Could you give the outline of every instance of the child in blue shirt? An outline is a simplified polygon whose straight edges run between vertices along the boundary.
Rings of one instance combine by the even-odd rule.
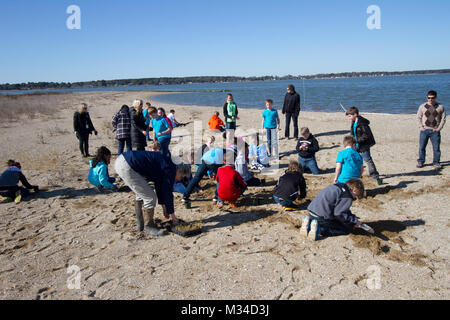
[[[336,169],[334,183],[345,183],[352,179],[359,179],[362,175],[364,167],[363,164],[363,159],[359,153],[355,150],[356,144],[356,139],[352,136],[345,136],[343,142],[345,149],[338,153],[336,164]]]
[[[273,100],[267,98],[266,103],[266,108],[262,115],[263,119],[262,124],[262,128],[266,130],[267,139],[270,156],[272,156],[272,142],[274,142],[275,148],[275,154],[278,154],[277,133],[276,129],[280,130],[280,122],[277,110],[273,108]]]
[[[149,113],[151,117],[151,125],[154,130],[154,140],[159,142],[161,146],[161,153],[166,157],[170,157],[169,146],[170,145],[172,128],[170,126],[164,118],[164,117],[158,115],[157,109],[153,107],[149,108]]]
[[[97,150],[97,153],[93,160],[90,160],[90,167],[88,179],[91,184],[95,186],[97,190],[101,192],[104,188],[113,190],[117,192],[118,186],[113,184],[115,182],[115,178],[109,177],[108,170],[108,166],[110,163],[111,157],[111,153],[109,149],[103,146]]]

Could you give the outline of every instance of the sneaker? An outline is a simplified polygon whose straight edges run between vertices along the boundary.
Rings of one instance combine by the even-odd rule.
[[[0,203],[4,203],[7,202],[12,201],[12,199],[8,197],[6,197],[0,196]]]
[[[320,227],[318,222],[315,218],[311,223],[310,226],[310,230],[308,234],[308,238],[313,241],[315,241],[318,239],[320,232]]]
[[[231,203],[230,202],[229,207],[233,209],[236,208],[236,204],[235,203]]]
[[[251,170],[257,170],[258,168],[256,164],[252,164],[251,166]]]
[[[377,184],[380,185],[384,184],[383,183],[383,180],[380,178],[377,179]]]
[[[14,202],[17,204],[21,202],[22,198],[21,192],[19,190],[18,192],[17,190],[16,195]]]
[[[435,164],[434,167],[435,170],[439,170],[442,169],[442,165],[438,163],[439,164]]]
[[[217,202],[218,201],[216,197],[215,196],[212,200],[213,202]]]
[[[221,208],[225,205],[224,204],[222,201],[218,201],[217,203],[217,207],[220,208]]]
[[[167,234],[167,231],[163,229],[159,229],[155,227],[147,226],[145,226],[144,231],[147,234],[152,236],[156,236],[157,237],[162,236]]]
[[[419,162],[420,163],[417,163],[416,167],[419,168],[423,168],[424,164]]]
[[[305,216],[302,221],[302,224],[300,230],[300,234],[305,237],[309,236],[308,235],[310,221],[310,217],[309,216]]]
[[[282,207],[284,211],[295,211],[296,209],[292,207],[288,207],[284,206]]]

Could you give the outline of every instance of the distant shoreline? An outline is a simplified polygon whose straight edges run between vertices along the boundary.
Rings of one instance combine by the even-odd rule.
[[[207,83],[227,83],[242,82],[263,81],[304,80],[333,79],[364,78],[399,76],[433,75],[450,74],[450,69],[442,69],[438,70],[425,70],[385,72],[381,71],[373,72],[352,72],[334,73],[299,76],[286,75],[281,77],[277,76],[246,77],[224,76],[175,77],[148,78],[138,79],[99,80],[69,83],[63,82],[59,83],[55,82],[32,82],[16,84],[0,84],[0,95],[5,93],[1,91],[22,91],[45,90],[59,90],[82,89],[109,88],[134,87],[168,85],[194,84]]]

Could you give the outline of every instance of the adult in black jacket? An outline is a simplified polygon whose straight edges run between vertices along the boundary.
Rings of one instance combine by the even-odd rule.
[[[135,150],[139,150],[143,151],[147,145],[146,141],[147,131],[147,125],[145,124],[146,120],[143,114],[143,100],[135,100],[133,104],[133,108],[130,108],[131,124],[131,134],[132,148]]]
[[[290,122],[292,118],[294,129],[294,138],[298,139],[298,118],[300,111],[300,94],[296,93],[295,88],[292,84],[287,87],[287,92],[285,96],[282,112],[286,117],[285,137],[289,139],[290,131]]]
[[[379,178],[379,174],[376,168],[375,164],[373,160],[370,152],[370,148],[376,144],[375,140],[371,130],[369,126],[370,121],[363,117],[359,115],[359,111],[357,107],[352,107],[347,110],[346,114],[348,118],[351,122],[351,126],[350,130],[351,134],[355,137],[357,143],[356,148],[368,166],[369,174],[372,178],[377,180],[378,184],[381,185],[383,181]]]
[[[73,122],[74,131],[79,141],[79,146],[82,156],[85,157],[91,156],[89,154],[89,136],[93,131],[97,135],[98,133],[94,127],[89,114],[87,111],[87,104],[83,103],[78,107],[78,110],[74,113]]]

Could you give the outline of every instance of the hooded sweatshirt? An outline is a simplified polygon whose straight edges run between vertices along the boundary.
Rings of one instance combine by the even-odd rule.
[[[224,124],[223,122],[218,116],[214,115],[209,119],[208,125],[209,125],[210,130],[220,130],[221,126],[224,126]]]
[[[242,190],[246,188],[246,185],[238,172],[234,170],[231,165],[226,165],[226,166],[219,168],[217,174],[216,179],[218,183],[218,194],[221,200],[226,201],[234,202],[239,198],[242,193]]]
[[[317,140],[311,133],[308,138],[309,139],[306,139],[302,137],[300,137],[297,144],[296,149],[300,157],[305,158],[312,158],[316,155],[314,154],[320,150],[319,145]],[[305,150],[300,150],[301,145],[302,146],[306,146],[309,147]]]
[[[108,167],[104,161],[102,161],[98,162],[96,166],[92,168],[93,160],[89,160],[90,165],[90,169],[88,177],[89,182],[93,185],[97,187],[102,186],[108,189],[111,189],[115,186],[109,182],[109,180]]]
[[[356,121],[356,127],[354,122],[352,122],[351,129],[351,133],[355,138],[357,142],[357,148],[359,152],[363,152],[368,150],[368,149],[376,144],[374,137],[371,130],[369,126],[370,122],[369,120],[359,115]]]
[[[307,193],[306,188],[306,182],[302,174],[298,172],[287,172],[282,176],[280,177],[273,191],[273,195],[285,200],[289,200],[293,201],[297,199],[300,190],[300,198],[305,198]]]
[[[349,185],[339,183],[337,184],[328,186],[320,192],[313,200],[308,207],[308,210],[326,220],[337,220],[345,224],[355,224],[358,222],[358,218],[349,210],[353,202],[353,197],[348,186]]]

